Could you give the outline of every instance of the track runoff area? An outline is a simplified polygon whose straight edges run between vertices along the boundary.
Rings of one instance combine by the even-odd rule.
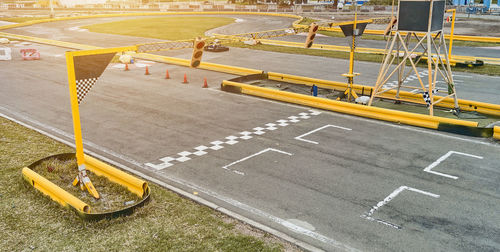
[[[197,193],[196,200],[208,200],[224,211],[245,217],[285,234],[290,239],[295,239],[325,250],[401,250],[424,249],[481,250],[498,248],[498,205],[498,149],[498,144],[494,142],[349,116],[223,92],[216,88],[202,89],[189,84],[165,86],[164,73],[148,76],[142,74],[143,70],[134,69],[128,72],[105,71],[102,82],[115,92],[116,97],[105,97],[109,90],[97,84],[89,95],[86,108],[82,108],[82,116],[87,119],[88,140],[83,143],[96,156],[155,182],[179,188],[186,192]],[[71,141],[72,126],[67,115],[68,123],[53,123],[54,112],[67,113],[63,106],[54,109],[48,114],[48,102],[38,101],[39,106],[28,113],[24,112],[22,102],[15,99],[19,93],[8,99],[2,91],[2,115],[18,120],[66,141]],[[180,67],[164,66],[174,72],[188,72],[191,79],[211,74],[214,79],[225,79],[230,76]],[[67,89],[50,87],[50,79],[36,85],[44,85],[63,101],[67,96]],[[180,83],[183,77],[179,74],[172,79]],[[35,71],[48,71],[49,65]],[[33,84],[15,83],[28,87]],[[139,89],[137,83],[146,85]]]

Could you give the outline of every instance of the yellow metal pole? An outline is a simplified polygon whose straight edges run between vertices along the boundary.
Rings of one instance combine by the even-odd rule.
[[[355,44],[356,33],[357,19],[357,7],[356,2],[353,1],[354,11],[355,9],[355,14],[353,26],[352,43],[350,54],[349,74],[348,80],[349,84],[348,93],[348,102],[352,101],[351,100],[352,93],[353,77],[354,60]]]
[[[433,117],[433,106],[434,100],[432,90],[433,92],[434,86],[433,88],[432,69],[432,61],[433,63],[431,51],[431,38],[432,40],[431,31],[432,20],[433,6],[433,0],[430,0],[430,5],[428,23],[427,42],[427,54],[428,60],[427,58],[428,72],[428,93],[430,101],[429,110],[429,115]]]
[[[68,74],[68,78],[70,94],[70,100],[72,111],[74,131],[76,152],[77,163],[80,167],[80,165],[84,164],[84,157],[82,137],[81,126],[77,96],[76,84],[73,55],[72,52],[66,52],[66,58]]]
[[[357,24],[357,17],[356,4],[354,4],[355,8],[355,14],[353,26],[352,46],[351,48],[350,55],[350,61],[349,74],[353,74],[354,59],[354,55],[355,39],[355,32]]]
[[[74,56],[72,52],[66,52],[67,67],[68,75],[68,79],[70,94],[70,100],[72,111],[74,130],[76,153],[76,155],[79,172],[77,178],[73,181],[73,185],[77,185],[78,181],[80,182],[80,186],[83,191],[83,184],[92,196],[98,199],[99,195],[97,191],[88,177],[85,169],[84,162],[85,164],[84,156],[82,136],[78,102],[77,95],[76,84],[76,80],[74,68]]]
[[[449,40],[449,51],[448,56],[449,60],[451,60],[452,50],[453,41],[454,29],[456,14],[456,9],[449,9],[451,10],[447,10],[447,12],[452,12],[452,21],[450,33]]]

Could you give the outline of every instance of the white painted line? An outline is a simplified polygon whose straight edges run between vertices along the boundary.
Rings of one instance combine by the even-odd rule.
[[[465,153],[454,151],[449,151],[449,152],[442,156],[434,162],[425,168],[424,171],[430,173],[441,176],[453,179],[458,179],[458,177],[456,176],[451,175],[434,171],[432,169],[434,168],[453,154],[461,155],[479,159],[483,159],[483,157]]]
[[[402,186],[400,187],[394,191],[382,201],[378,202],[377,205],[373,206],[367,214],[364,214],[360,216],[371,221],[375,221],[380,223],[397,229],[401,229],[402,227],[384,220],[373,218],[372,216],[376,210],[377,210],[383,206],[388,203],[400,193],[405,190],[407,190],[415,192],[429,196],[435,198],[439,198],[440,196],[439,195],[428,192],[410,187],[406,186]]]
[[[144,164],[147,166],[152,168],[153,170],[158,171],[172,166],[179,163],[183,163],[192,159],[192,158],[186,157],[192,154],[199,156],[205,155],[208,151],[213,150],[219,150],[224,148],[223,144],[228,145],[233,145],[241,142],[241,140],[248,140],[253,138],[252,134],[253,135],[261,135],[274,130],[278,129],[277,125],[284,127],[290,125],[288,120],[282,119],[275,121],[279,124],[273,123],[268,123],[264,125],[267,127],[255,127],[252,132],[248,131],[239,132],[238,134],[242,136],[236,136],[232,135],[225,137],[224,141],[217,140],[210,143],[212,146],[208,147],[204,146],[199,146],[195,148],[196,152],[190,152],[186,151],[178,153],[179,158],[173,158],[168,156],[160,159],[163,163],[156,164],[149,162]],[[298,118],[308,119],[314,116],[321,114],[321,112],[313,110],[308,110],[308,112],[303,112],[299,113],[299,116],[292,116],[288,118],[296,118],[294,121],[299,122]],[[239,173],[238,170],[234,172]],[[184,152],[187,155],[183,155]],[[204,149],[197,149],[202,148]]]
[[[161,173],[154,173],[154,175],[163,179],[169,181],[191,188],[199,192],[222,201],[232,206],[240,209],[248,213],[255,215],[283,226],[294,232],[311,238],[339,249],[350,251],[359,251],[359,250],[318,233],[308,230],[296,225],[288,223],[284,220],[261,210],[257,209],[235,200],[218,194],[214,192],[198,186],[189,183],[179,178]],[[113,165],[138,176],[155,183],[213,209],[227,214],[237,219],[245,222],[258,228],[275,235],[309,250],[314,251],[321,251],[321,250],[309,244],[291,237],[288,235],[270,227],[240,215],[184,190],[169,184],[155,177],[150,176],[89,150],[85,150],[88,154]],[[65,144],[74,148],[75,144],[71,142],[53,135],[45,131],[15,119],[0,112],[0,116],[24,126]],[[93,144],[93,148],[112,156],[129,164],[148,170],[147,166],[126,156],[111,151],[97,145]],[[37,125],[52,131],[54,128],[36,121],[4,108],[0,106],[0,109]],[[71,140],[71,135],[56,128],[58,135],[61,131],[65,136],[69,135]]]
[[[317,142],[301,138],[303,137],[321,130],[325,128],[332,127],[341,129],[349,131],[353,130],[352,129],[335,125],[328,124],[328,125],[323,126],[314,130],[308,132],[304,134],[294,138],[297,140],[298,140],[314,144],[320,144]]]
[[[259,155],[269,151],[272,151],[287,155],[291,156],[293,154],[279,150],[272,148],[268,148],[261,151],[236,161],[231,163],[227,165],[222,167],[223,169],[234,172],[235,173],[241,175],[246,175],[243,172],[231,169],[229,169],[229,167],[238,163],[242,162],[251,158]]]

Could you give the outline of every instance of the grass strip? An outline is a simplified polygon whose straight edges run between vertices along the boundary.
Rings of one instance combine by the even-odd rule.
[[[205,32],[211,29],[230,24],[234,22],[234,18],[220,17],[168,17],[142,18],[103,23],[84,26],[82,28],[87,29],[92,32],[105,33],[121,35],[144,37],[154,38],[166,40],[179,40],[192,39],[196,37],[203,37]]]
[[[294,47],[281,46],[260,44],[254,45],[247,45],[241,42],[234,43],[228,44],[228,46],[241,48],[245,48],[257,50],[277,52],[283,53],[298,54],[314,56],[319,56],[331,58],[349,59],[349,52],[342,52],[325,50],[317,49],[310,49]],[[500,66],[494,65],[485,65],[483,66],[470,68],[458,67],[452,67],[452,71],[457,72],[463,72],[487,75],[498,76],[500,75]],[[382,63],[383,55],[374,54],[356,53],[354,59],[358,61],[364,61]],[[427,67],[427,63],[420,63],[416,66]],[[410,63],[406,64],[410,66]]]
[[[77,215],[44,196],[26,183],[21,176],[21,168],[39,159],[55,154],[75,151],[69,147],[40,134],[0,117],[0,182],[0,230],[2,230],[1,248],[5,251],[116,251],[269,251],[298,250],[293,246],[267,234],[254,229],[222,214],[155,185],[151,184],[153,194],[150,202],[129,216],[95,222],[83,222]]]

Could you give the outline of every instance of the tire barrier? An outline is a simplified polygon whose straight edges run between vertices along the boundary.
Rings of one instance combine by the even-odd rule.
[[[118,210],[106,212],[92,212],[91,207],[87,204],[58,186],[37,173],[34,169],[43,162],[52,159],[57,159],[67,161],[75,159],[75,153],[65,153],[47,157],[37,161],[22,169],[22,175],[25,181],[37,190],[46,195],[64,207],[75,211],[80,218],[87,220],[98,220],[106,218],[113,218],[131,214],[136,208],[144,205],[150,198],[150,189],[146,181],[139,179],[120,170],[110,166],[92,157],[85,155],[85,162],[87,169],[99,176],[103,176],[107,178],[112,182],[119,184],[125,187],[131,192],[138,196],[142,199],[134,204]]]

